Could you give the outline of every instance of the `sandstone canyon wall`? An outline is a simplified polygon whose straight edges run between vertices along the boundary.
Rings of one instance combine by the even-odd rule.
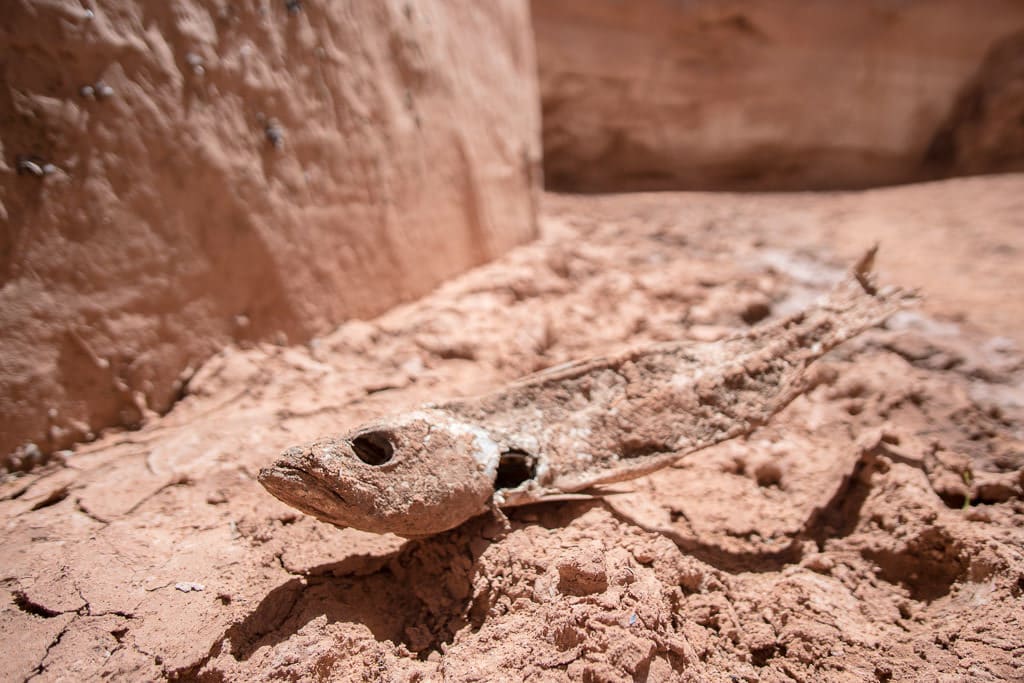
[[[580,191],[612,191],[646,189],[754,189],[777,190],[854,188],[927,179],[948,175],[1024,169],[1024,3],[1014,0],[984,0],[967,4],[958,0],[872,0],[850,4],[820,0],[678,2],[665,0],[534,0],[532,5],[542,92],[545,181],[550,188]]]
[[[219,0],[141,1],[10,0],[0,30],[0,401],[0,463],[21,468],[106,426],[138,422],[149,410],[165,411],[198,363],[229,341],[300,341],[352,316],[369,315],[428,291],[441,281],[534,236],[540,151],[539,101],[527,0],[381,2],[298,0],[235,3]]]

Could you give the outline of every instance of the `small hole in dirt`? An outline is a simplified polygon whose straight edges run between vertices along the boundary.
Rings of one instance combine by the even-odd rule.
[[[647,441],[638,441],[628,440],[620,444],[619,450],[619,454],[622,459],[626,459],[639,458],[657,453],[664,453],[672,450],[667,444]]]
[[[759,302],[753,302],[746,306],[740,314],[742,321],[748,325],[753,325],[767,318],[771,313],[771,308],[768,303],[757,301]]]
[[[753,666],[762,667],[766,666],[771,659],[780,654],[785,655],[785,648],[774,643],[751,650],[751,659]]]
[[[938,494],[947,507],[958,510],[965,508],[965,503],[969,503],[963,494],[961,493],[945,491],[939,491]]]
[[[963,580],[967,572],[968,562],[960,545],[944,531],[934,527],[926,530],[898,550],[862,550],[860,555],[877,566],[880,571],[878,575],[882,580],[905,587],[913,600],[929,603],[948,594],[956,582]]]
[[[360,460],[369,465],[379,466],[389,461],[394,454],[394,447],[382,433],[367,433],[359,436],[352,440],[351,444],[354,452]]]
[[[495,489],[507,489],[514,488],[535,476],[536,470],[536,459],[531,455],[525,452],[517,450],[510,450],[501,454],[495,482]]]

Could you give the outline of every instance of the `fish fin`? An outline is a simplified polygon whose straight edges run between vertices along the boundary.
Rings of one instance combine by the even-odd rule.
[[[896,303],[900,308],[921,299],[921,294],[917,289],[891,286],[883,288],[878,285],[875,267],[876,258],[881,244],[876,242],[861,255],[850,270],[845,282],[836,287],[831,293],[832,297],[840,296],[843,291],[844,286],[848,288],[852,286],[858,293],[863,292],[881,301],[888,301]]]
[[[518,507],[540,503],[559,502],[586,501],[600,500],[606,497],[634,493],[635,489],[614,489],[601,486],[574,492],[563,492],[555,491],[527,496],[511,496],[499,505],[503,507]]]
[[[487,507],[497,522],[501,525],[503,533],[508,533],[511,529],[511,525],[507,516],[501,508],[497,501],[492,496]]]
[[[535,384],[575,377],[586,373],[591,367],[603,365],[606,361],[602,356],[565,362],[545,368],[517,379],[512,384],[517,386]]]
[[[575,492],[577,493],[556,493],[544,495],[535,502],[554,502],[577,501],[586,501],[600,499],[599,494],[591,493]]]
[[[595,498],[603,498],[622,495],[632,494],[637,492],[635,488],[611,488],[604,486],[593,489],[592,494]]]
[[[568,493],[556,491],[546,492],[521,492],[510,491],[504,492],[504,500],[498,503],[499,507],[506,508],[552,502],[599,500],[600,496],[590,493]]]
[[[877,242],[865,252],[855,264],[852,270],[852,274],[865,292],[871,295],[877,295],[878,291],[874,269],[875,260],[879,247],[879,243]]]

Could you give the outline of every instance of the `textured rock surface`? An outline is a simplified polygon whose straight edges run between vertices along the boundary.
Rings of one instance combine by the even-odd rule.
[[[884,0],[854,3],[727,0],[700,3],[600,0],[533,1],[544,116],[545,178],[550,188],[592,191],[648,189],[831,189],[907,182],[951,173],[1001,171],[1024,165],[1024,4],[1011,0],[911,2]]]
[[[347,317],[372,314],[431,289],[442,280],[535,235],[534,186],[539,179],[539,115],[533,50],[526,2],[272,2],[234,3],[206,0],[82,3],[65,0],[13,0],[5,4],[0,40],[2,157],[0,173],[0,459],[30,440],[46,453],[112,424],[129,424],[170,405],[193,367],[229,340],[300,341]],[[18,458],[29,462],[39,451],[30,446]]]
[[[0,637],[10,655],[0,660],[1,680],[383,680],[708,681],[1018,681],[1024,661],[1024,354],[1008,339],[992,339],[976,314],[1015,305],[1004,283],[1016,282],[1020,259],[978,258],[996,245],[1020,254],[1024,238],[1015,198],[1024,196],[1024,175],[832,195],[736,196],[698,193],[546,198],[543,238],[372,321],[351,321],[305,345],[224,349],[202,367],[173,411],[133,432],[110,433],[48,467],[0,482]],[[834,243],[863,241],[870,225],[895,226],[907,242],[881,245],[880,276],[886,283],[932,283],[937,276],[973,290],[967,319],[950,318],[963,305],[952,290],[925,285],[925,302],[818,362],[819,385],[749,437],[699,452],[601,502],[555,503],[512,510],[510,533],[484,515],[447,534],[411,542],[321,524],[275,501],[254,478],[283,448],[427,402],[485,391],[533,370],[640,342],[710,339],[745,329],[754,316],[781,317],[814,301],[849,262],[816,242],[828,217]],[[908,251],[909,235],[932,246],[916,259],[890,260],[889,251]],[[1024,341],[1024,315],[1002,330]]]

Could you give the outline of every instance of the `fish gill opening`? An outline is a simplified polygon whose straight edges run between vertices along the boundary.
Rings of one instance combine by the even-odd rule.
[[[510,449],[500,455],[494,487],[498,489],[512,489],[526,481],[534,478],[536,474],[537,458],[521,450]]]

